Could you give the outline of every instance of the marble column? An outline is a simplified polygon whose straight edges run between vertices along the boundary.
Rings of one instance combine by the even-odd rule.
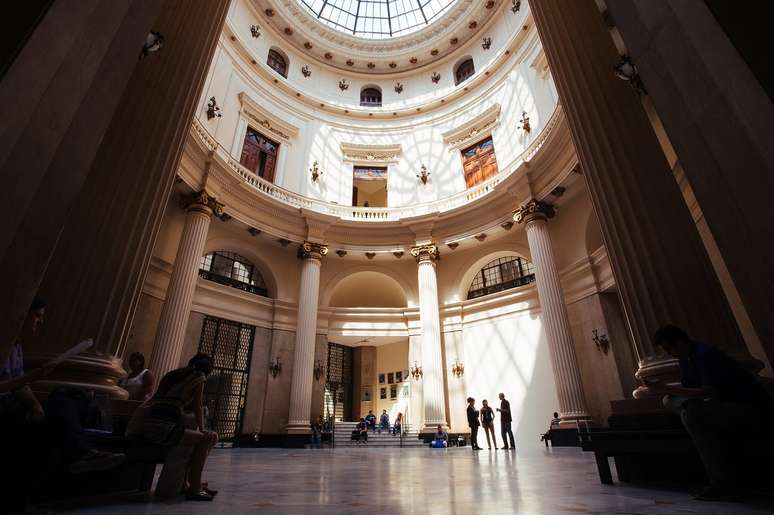
[[[203,190],[192,194],[181,202],[182,207],[186,209],[186,220],[179,244],[157,329],[152,356],[149,365],[159,379],[168,372],[179,367],[184,339],[201,261],[213,212],[217,215],[222,214],[222,205]]]
[[[552,206],[543,202],[532,200],[519,208],[514,215],[514,220],[518,223],[525,223],[528,242],[532,260],[535,267],[536,283],[541,310],[541,318],[547,338],[556,384],[559,402],[559,410],[562,422],[572,423],[580,419],[588,419],[583,388],[568,316],[546,221],[555,214]]]
[[[435,267],[440,255],[436,245],[430,244],[411,248],[411,254],[416,258],[418,265],[418,275],[421,335],[421,353],[422,381],[424,418],[423,432],[434,431],[437,425],[447,426],[445,407],[444,382],[444,371],[442,357],[440,321],[436,272]]]
[[[313,383],[313,373],[315,354],[315,347],[320,274],[322,259],[329,251],[325,245],[305,241],[299,250],[299,257],[302,261],[298,303],[297,324],[294,354],[293,373],[291,385],[289,413],[287,432],[291,434],[308,434],[310,430],[310,419]]]
[[[675,361],[653,359],[652,335],[659,326],[669,322],[682,326],[697,339],[708,341],[737,355],[749,355],[697,230],[637,93],[629,84],[613,75],[613,67],[620,59],[595,0],[533,0],[530,5],[568,123],[603,236],[626,317],[640,361],[639,376],[672,374],[675,370]]]

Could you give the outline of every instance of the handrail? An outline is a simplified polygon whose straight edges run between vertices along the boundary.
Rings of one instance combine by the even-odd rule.
[[[225,148],[217,142],[195,116],[193,120],[191,131],[214,161],[222,164],[225,168],[249,187],[291,207],[310,210],[348,220],[371,222],[398,221],[402,219],[449,211],[468,204],[485,196],[491,192],[517,170],[522,163],[530,161],[542,147],[562,116],[562,109],[558,104],[552,115],[539,135],[521,154],[491,178],[473,187],[444,198],[428,202],[396,207],[379,208],[347,206],[304,196],[281,187],[262,179],[235,160]]]

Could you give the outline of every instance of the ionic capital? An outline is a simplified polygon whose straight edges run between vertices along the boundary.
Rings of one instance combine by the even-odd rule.
[[[328,253],[329,249],[326,245],[307,241],[306,241],[299,247],[298,254],[299,259],[313,259],[320,260]]]
[[[410,253],[417,261],[419,263],[426,261],[434,262],[440,259],[440,252],[435,244],[428,244],[426,245],[422,245],[411,248]]]
[[[555,214],[555,210],[554,206],[546,202],[533,199],[522,205],[513,213],[513,219],[516,223],[529,222],[533,220],[546,220],[553,217]]]
[[[214,214],[217,216],[222,216],[223,212],[224,204],[219,202],[212,196],[207,193],[206,190],[200,190],[182,198],[180,204],[181,208],[187,211],[197,210],[209,215],[210,214]]]

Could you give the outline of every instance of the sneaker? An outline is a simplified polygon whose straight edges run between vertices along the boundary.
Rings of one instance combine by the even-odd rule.
[[[77,474],[96,471],[100,471],[112,469],[122,464],[126,459],[126,455],[124,454],[106,452],[94,450],[88,450],[81,458],[69,465],[69,471],[74,474]]]

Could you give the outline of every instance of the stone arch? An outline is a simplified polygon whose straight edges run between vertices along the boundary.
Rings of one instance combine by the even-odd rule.
[[[362,265],[345,269],[329,278],[325,283],[321,284],[320,307],[329,307],[333,294],[342,281],[355,274],[365,272],[371,272],[380,274],[386,277],[400,287],[405,297],[406,307],[417,303],[418,296],[416,290],[404,277],[389,268],[383,267]]]
[[[207,241],[203,255],[216,251],[227,251],[239,254],[250,260],[262,276],[267,288],[269,297],[274,299],[279,298],[288,298],[289,293],[281,289],[274,273],[268,264],[254,249],[237,239],[225,238],[214,238]]]

